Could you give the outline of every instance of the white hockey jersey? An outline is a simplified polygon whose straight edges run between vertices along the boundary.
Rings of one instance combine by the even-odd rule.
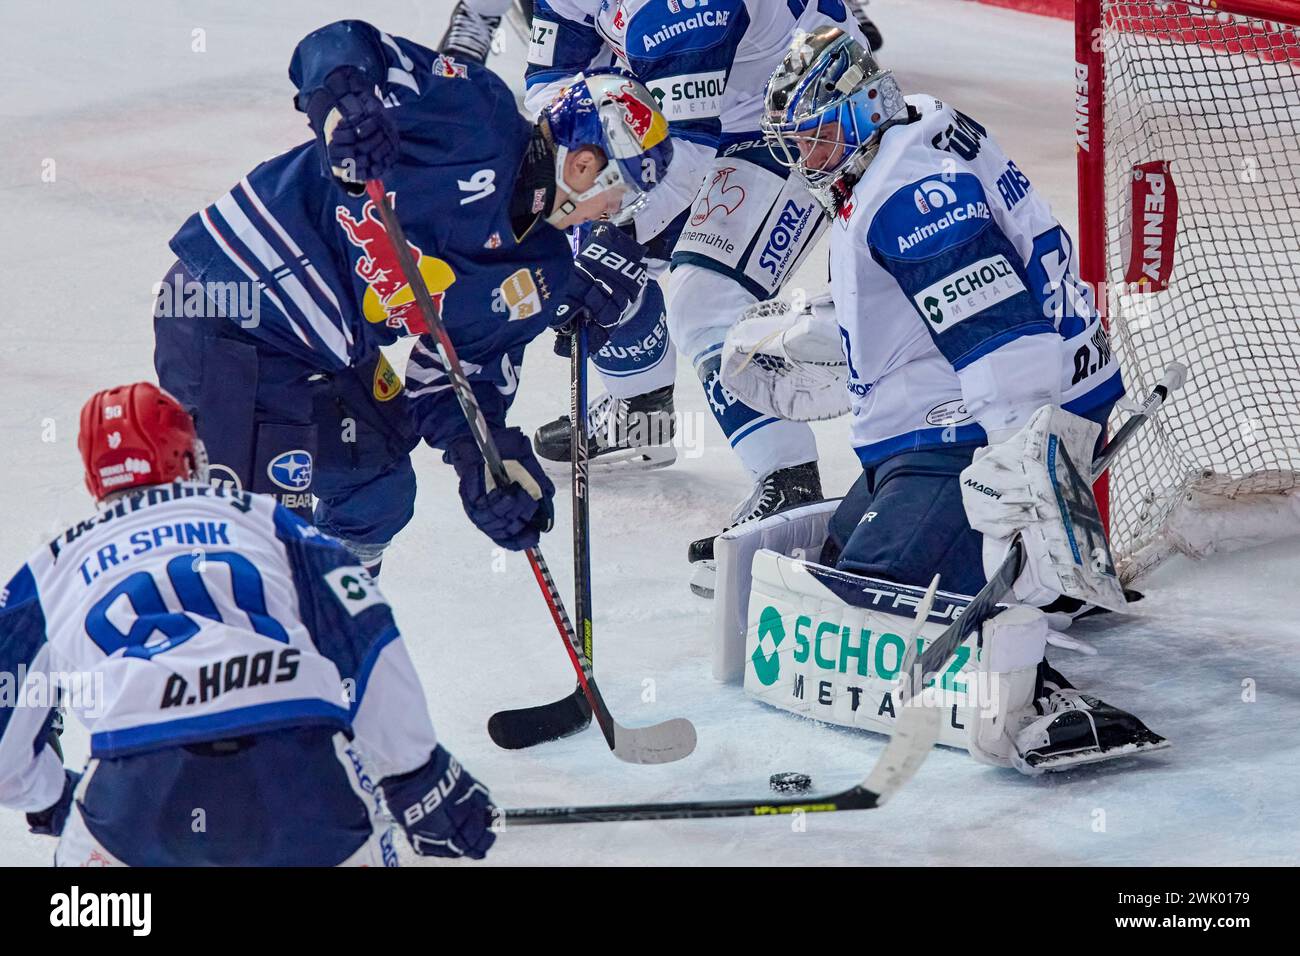
[[[931,96],[907,96],[915,121],[886,130],[879,150],[831,228],[830,272],[836,313],[850,370],[853,444],[864,466],[900,452],[943,443],[985,443],[1016,431],[1036,408],[1051,402],[1083,416],[1117,399],[1124,390],[1088,287],[1079,281],[1073,242],[1025,175],[977,122]]]
[[[584,68],[614,65],[628,70],[648,87],[668,121],[674,144],[674,157],[667,176],[650,195],[647,207],[637,218],[638,238],[646,239],[690,204],[723,134],[758,133],[768,79],[783,58],[795,33],[831,24],[866,42],[843,0],[535,0],[526,81],[525,109],[535,117],[565,83]]]
[[[0,593],[0,796],[0,804],[28,812],[43,809],[57,800],[63,784],[62,763],[46,741],[57,695],[90,731],[93,757],[107,758],[282,728],[314,725],[354,731],[375,780],[424,765],[437,742],[421,689],[384,597],[344,548],[268,498],[189,482],[156,487],[119,500],[68,530],[31,558]]]

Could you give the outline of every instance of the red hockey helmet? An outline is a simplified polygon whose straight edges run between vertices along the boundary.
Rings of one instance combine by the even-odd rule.
[[[135,487],[168,483],[178,479],[200,476],[202,452],[191,417],[172,397],[151,383],[142,382],[97,392],[82,408],[78,446],[83,460],[87,488],[98,502],[112,493]]]

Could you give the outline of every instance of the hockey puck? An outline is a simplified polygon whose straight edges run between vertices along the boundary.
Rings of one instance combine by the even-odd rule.
[[[811,778],[808,774],[794,772],[772,774],[769,781],[771,789],[778,792],[793,793],[800,793],[808,791],[812,784]]]

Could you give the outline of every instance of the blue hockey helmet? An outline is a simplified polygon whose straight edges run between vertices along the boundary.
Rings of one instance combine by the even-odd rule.
[[[554,222],[568,215],[578,203],[618,186],[624,189],[623,203],[613,220],[616,224],[628,223],[645,204],[649,192],[665,174],[674,150],[667,122],[647,88],[628,73],[614,68],[579,73],[543,111],[556,151],[556,182],[570,197],[551,215]],[[595,146],[605,154],[608,163],[588,190],[577,191],[564,181],[563,167],[567,153],[585,146]]]
[[[796,35],[787,54],[769,80],[765,100],[765,115],[761,125],[776,161],[796,172],[828,209],[832,207],[830,186],[848,173],[860,176],[877,152],[882,131],[906,115],[907,102],[891,71],[881,69],[871,52],[838,28],[827,27]]]

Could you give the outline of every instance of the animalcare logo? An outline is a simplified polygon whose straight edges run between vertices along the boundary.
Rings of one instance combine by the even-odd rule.
[[[78,886],[73,885],[69,893],[56,893],[51,898],[50,924],[55,927],[130,927],[134,936],[148,936],[151,931],[151,893],[81,893]]]

